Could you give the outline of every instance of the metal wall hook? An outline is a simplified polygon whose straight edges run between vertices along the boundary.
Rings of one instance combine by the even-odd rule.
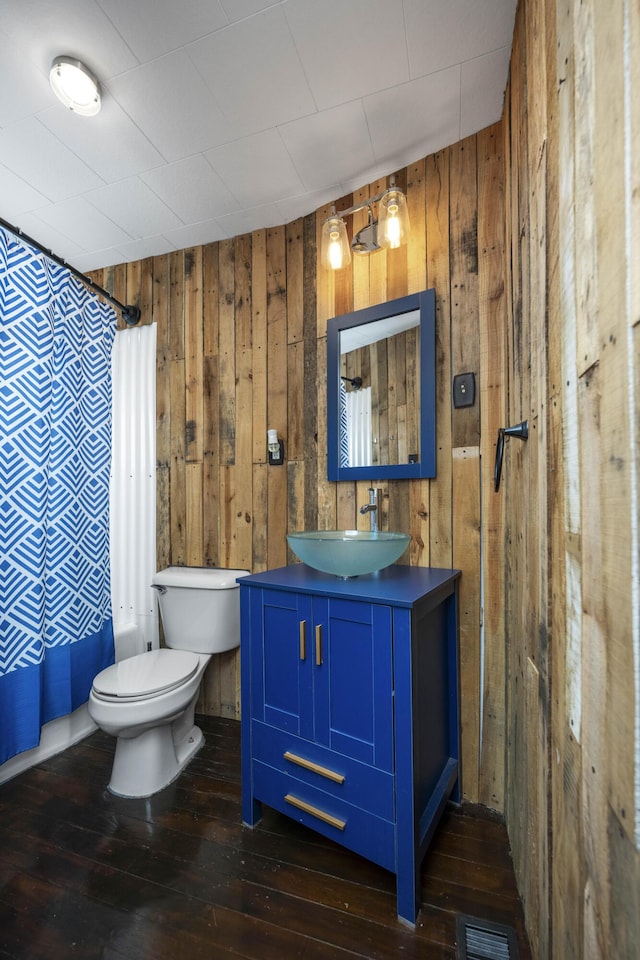
[[[494,491],[498,492],[500,485],[504,448],[504,437],[515,437],[522,440],[528,440],[528,421],[525,420],[515,425],[508,427],[499,429],[498,436],[494,469]]]

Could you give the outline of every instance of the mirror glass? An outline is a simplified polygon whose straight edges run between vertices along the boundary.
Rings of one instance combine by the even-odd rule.
[[[374,479],[435,476],[435,290],[430,290],[329,320],[327,332],[328,365],[327,369],[328,457],[328,479],[333,480]]]

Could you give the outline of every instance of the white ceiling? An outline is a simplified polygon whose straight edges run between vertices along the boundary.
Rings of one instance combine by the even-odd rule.
[[[501,118],[517,0],[109,0],[0,0],[0,216],[84,271],[214,241],[290,221],[471,134]],[[48,82],[50,62],[62,53],[83,60],[102,83],[102,110],[94,119],[73,115],[55,99]]]

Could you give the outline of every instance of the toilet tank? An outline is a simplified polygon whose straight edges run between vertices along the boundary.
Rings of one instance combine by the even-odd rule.
[[[166,647],[207,654],[217,653],[238,647],[240,642],[240,615],[238,578],[248,575],[249,570],[171,566],[156,573],[152,580],[152,585],[157,591]]]

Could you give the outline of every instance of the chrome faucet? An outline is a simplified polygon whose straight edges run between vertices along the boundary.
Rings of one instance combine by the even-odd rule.
[[[370,513],[370,528],[372,532],[377,532],[378,528],[377,512],[378,508],[377,503],[377,491],[371,486],[368,491],[369,493],[369,503],[360,507],[360,513],[363,515]]]

